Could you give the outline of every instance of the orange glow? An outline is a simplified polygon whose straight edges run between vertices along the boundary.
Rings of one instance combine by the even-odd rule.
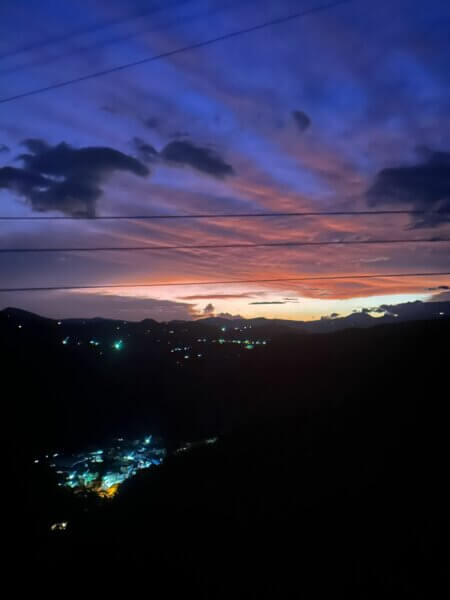
[[[113,498],[116,494],[118,490],[120,484],[116,483],[105,490],[101,489],[96,490],[97,493],[100,497],[109,499]]]

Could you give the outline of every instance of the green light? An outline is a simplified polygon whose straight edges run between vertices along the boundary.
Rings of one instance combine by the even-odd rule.
[[[119,340],[115,342],[114,341],[113,348],[117,350],[121,350],[123,347],[123,341],[121,340]]]
[[[254,346],[253,344],[247,344],[245,347],[246,349],[251,350],[255,347]]]

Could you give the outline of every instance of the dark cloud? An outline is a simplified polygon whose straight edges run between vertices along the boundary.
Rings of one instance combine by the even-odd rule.
[[[322,316],[321,318],[322,322],[324,320],[329,320],[334,319],[338,317],[339,317],[339,313],[335,313],[335,312],[327,316]]]
[[[450,290],[450,286],[449,286],[444,285],[440,286],[428,288],[428,291],[435,291],[446,290]]]
[[[400,316],[406,318],[415,318],[420,316],[428,310],[427,303],[426,304],[419,300],[416,301],[403,303],[392,305],[383,304],[379,306],[370,308],[366,308],[361,311],[362,312],[380,314],[391,316]]]
[[[411,205],[414,210],[432,211],[440,214],[432,214],[415,217],[414,222],[414,227],[434,226],[450,221],[450,152],[440,152],[426,151],[423,162],[411,166],[387,168],[378,173],[374,182],[367,192],[367,197],[370,205],[373,206],[384,203],[400,205],[404,204]]]
[[[213,314],[215,309],[214,305],[212,303],[208,303],[203,310],[203,313],[209,315]]]
[[[6,153],[10,151],[8,150],[10,150],[8,146],[4,144],[0,144],[0,153]]]
[[[299,131],[303,133],[310,125],[311,121],[307,114],[305,112],[298,110],[294,110],[292,113],[294,120]]]
[[[359,312],[364,313],[370,313],[379,314],[386,317],[394,317],[406,321],[411,320],[432,319],[443,316],[443,314],[450,314],[450,291],[444,291],[431,297],[430,301],[424,302],[419,300],[403,303],[390,305],[386,304],[370,308],[364,308]],[[447,305],[436,306],[437,302],[447,303]]]
[[[154,129],[152,130],[158,129],[160,125],[160,121],[156,118],[154,117],[150,117],[143,120],[144,125],[150,129]]]
[[[138,153],[140,159],[145,162],[152,162],[158,158],[158,153],[156,149],[151,145],[141,139],[142,138],[135,137],[133,140],[133,144]]]
[[[142,177],[149,174],[148,168],[140,161],[121,152],[108,147],[88,147],[76,149],[63,142],[52,147],[42,140],[30,139],[23,142],[28,151],[18,157],[23,163],[23,168],[7,167],[0,168],[0,188],[9,189],[25,197],[36,211],[56,210],[75,216],[94,216],[96,200],[102,195],[101,185],[108,176],[117,171],[126,171]]]
[[[223,318],[233,320],[243,320],[244,318],[240,315],[234,315],[230,313],[224,312],[217,314],[216,316],[219,318]]]
[[[161,155],[167,162],[181,166],[186,165],[206,174],[216,177],[221,178],[234,174],[233,168],[211,149],[198,146],[187,140],[180,140],[171,142],[165,146],[161,152]]]
[[[46,185],[46,179],[40,175],[21,168],[11,167],[7,166],[7,167],[0,168],[0,189],[10,189],[23,195],[27,195],[32,193],[33,189],[38,189]]]

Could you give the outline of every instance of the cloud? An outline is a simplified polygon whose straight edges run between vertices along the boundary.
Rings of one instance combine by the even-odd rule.
[[[12,304],[23,309],[53,318],[85,318],[101,316],[105,318],[112,318],[130,320],[142,320],[146,318],[153,318],[158,321],[163,322],[173,320],[191,320],[198,315],[191,304],[152,298],[141,298],[114,294],[71,292],[56,293],[38,292],[32,295],[24,295],[19,298],[11,294],[7,294],[1,298],[0,309]]]
[[[435,226],[450,221],[450,153],[427,150],[423,162],[410,166],[387,168],[378,173],[374,182],[367,192],[368,203],[372,206],[385,203],[399,205],[407,204],[416,210],[433,211],[441,214],[428,214],[415,217],[414,222],[414,227]]]
[[[300,110],[294,110],[292,113],[294,120],[299,131],[303,133],[310,125],[311,124],[311,120],[310,119],[306,113]]]
[[[76,149],[63,142],[52,147],[41,139],[28,139],[23,142],[28,151],[18,157],[23,163],[23,168],[9,167],[0,168],[0,188],[9,189],[25,197],[36,211],[58,210],[64,213],[75,216],[94,216],[96,200],[102,195],[101,185],[107,177],[117,171],[126,171],[141,177],[149,174],[148,168],[137,159],[109,147],[88,147]]]
[[[436,294],[431,297],[429,301],[432,302],[450,302],[450,291],[443,291],[442,293]]]
[[[165,146],[161,152],[161,157],[171,164],[182,166],[186,165],[191,167],[196,170],[214,177],[221,178],[234,174],[233,168],[211,149],[198,146],[187,140],[179,140],[171,142]]]
[[[258,293],[251,293],[243,292],[245,293],[229,294],[211,294],[199,295],[181,296],[180,299],[183,300],[201,300],[224,299],[232,299],[249,298],[254,297]]]
[[[340,316],[339,313],[336,313],[334,312],[327,316],[323,316],[322,315],[321,320],[329,320],[334,319]]]
[[[158,129],[160,125],[160,120],[154,117],[149,117],[143,120],[144,125],[150,129]]]
[[[383,304],[376,307],[363,309],[362,312],[380,314],[391,316],[395,315],[406,318],[413,318],[418,317],[427,312],[429,308],[427,304],[419,300],[416,301],[403,303],[393,305]]]
[[[20,168],[5,166],[7,167],[0,168],[0,189],[10,189],[24,195],[32,194],[33,189],[38,189],[46,185],[46,179],[40,175]]]
[[[380,257],[366,258],[361,258],[353,262],[366,263],[374,263],[385,262],[390,260],[390,258],[385,256],[378,256]]]
[[[8,150],[10,150],[8,146],[4,144],[0,144],[0,153],[6,153],[10,151]]]
[[[250,302],[249,305],[276,305],[289,303],[286,301],[256,301],[254,302]]]
[[[450,290],[450,286],[442,285],[440,286],[428,288],[428,291],[435,291],[446,290]]]
[[[203,310],[203,314],[205,314],[209,315],[214,314],[215,307],[214,306],[212,303],[208,303]]]
[[[141,139],[142,138],[135,137],[133,140],[133,144],[137,151],[140,159],[145,162],[151,162],[157,159],[158,153],[156,149],[151,145]]]
[[[216,316],[220,318],[224,318],[232,320],[243,320],[244,318],[240,315],[234,315],[226,312],[222,312],[217,315]]]

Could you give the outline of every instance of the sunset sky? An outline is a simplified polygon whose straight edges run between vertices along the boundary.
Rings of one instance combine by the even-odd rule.
[[[163,2],[135,0],[2,0],[0,10],[0,216],[157,215],[359,210],[441,210],[441,215],[340,216],[141,221],[0,221],[0,248],[206,244],[450,237],[450,3],[445,0],[356,0],[285,23],[65,87],[1,103],[12,96],[172,50],[326,3],[320,0],[167,0]],[[129,252],[0,254],[0,287],[15,287],[129,284],[128,288],[40,292],[0,293],[0,307],[15,306],[53,317],[95,316],[167,320],[222,314],[307,319],[418,299],[449,298],[450,276],[237,284],[142,288],[130,284],[420,272],[450,271],[449,244],[413,244]]]

